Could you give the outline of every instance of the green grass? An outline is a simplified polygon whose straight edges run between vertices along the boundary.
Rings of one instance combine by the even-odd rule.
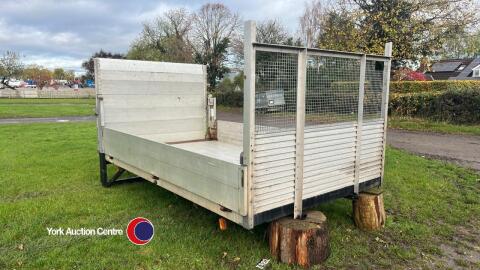
[[[121,185],[106,189],[99,185],[97,149],[95,123],[53,123],[49,124],[21,124],[0,126],[0,205],[0,222],[3,226],[0,235],[0,269],[219,269],[252,269],[261,258],[270,258],[267,243],[264,238],[265,224],[249,231],[231,223],[227,231],[218,230],[216,215],[148,182]],[[439,243],[450,241],[456,225],[480,221],[480,175],[456,166],[411,155],[395,149],[388,149],[386,162],[385,203],[388,217],[386,227],[381,231],[369,233],[357,230],[351,220],[351,201],[343,199],[321,205],[319,209],[328,216],[332,253],[325,266],[329,268],[364,269],[387,268],[394,269],[419,268],[427,264],[431,256],[440,256]],[[125,236],[91,237],[48,236],[46,227],[125,228],[129,220],[140,215],[151,220],[156,228],[155,238],[145,246],[133,246]],[[292,269],[285,265],[274,262],[273,269]]]
[[[51,117],[74,116],[85,116],[94,115],[95,109],[95,99],[0,99],[0,118],[16,118],[39,117]]]
[[[461,134],[480,135],[480,125],[459,125],[451,124],[443,122],[437,122],[429,120],[419,118],[399,117],[389,117],[389,121],[388,124],[390,128],[394,128],[415,131],[431,132],[453,134]]]

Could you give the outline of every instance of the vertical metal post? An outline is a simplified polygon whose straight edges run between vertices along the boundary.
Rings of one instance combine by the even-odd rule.
[[[99,163],[100,179],[102,186],[107,187],[111,186],[110,185],[108,182],[107,166],[107,162],[105,156],[105,154],[100,152],[99,155]]]
[[[385,150],[386,150],[386,134],[388,126],[387,124],[388,120],[388,113],[389,91],[390,81],[391,63],[391,59],[388,59],[385,63],[384,67],[383,80],[382,102],[381,115],[384,121],[383,142],[382,166],[381,169],[381,184],[383,184],[384,176]],[[385,44],[385,50],[384,55],[390,57],[392,56],[392,42],[390,42]]]
[[[362,55],[360,62],[360,70],[359,91],[358,104],[357,121],[357,125],[356,148],[355,154],[354,185],[354,193],[357,194],[359,193],[359,182],[360,172],[361,152],[362,140],[363,118],[364,92],[365,83],[366,63],[366,55]]]
[[[98,152],[100,153],[104,153],[103,144],[103,137],[104,115],[103,106],[103,97],[101,94],[101,85],[100,74],[99,70],[100,66],[99,59],[95,57],[94,62],[95,83],[96,97],[96,112],[97,128],[98,148]]]
[[[256,37],[256,26],[255,22],[250,20],[245,22],[244,29],[244,77],[245,75],[244,90],[243,121],[243,165],[247,167],[247,187],[248,193],[247,197],[249,206],[247,211],[248,215],[248,222],[250,227],[253,227],[253,200],[254,196],[253,191],[253,158],[255,123],[255,51],[253,47]]]
[[[217,139],[217,129],[216,108],[216,98],[214,97],[210,94],[208,94],[207,103],[207,130],[207,134],[209,139]]]
[[[305,117],[305,103],[306,81],[306,70],[307,48],[298,54],[297,75],[296,115],[296,138],[295,179],[294,202],[294,218],[297,219],[302,217],[303,189],[303,173],[304,165],[303,167],[304,153],[304,139]]]

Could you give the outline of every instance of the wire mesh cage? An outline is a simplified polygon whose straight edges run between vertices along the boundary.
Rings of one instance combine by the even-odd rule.
[[[271,52],[257,51],[256,56],[255,106],[255,132],[258,134],[272,133],[295,129],[296,123],[297,75],[298,55],[291,53]]]
[[[385,62],[384,61],[366,60],[365,81],[364,97],[363,110],[363,119],[368,120],[378,119],[382,117],[381,113],[382,109],[382,97],[384,89],[383,82]]]
[[[356,59],[326,56],[310,55],[307,60],[305,110],[306,115],[305,122],[305,126],[308,126],[348,121],[353,121],[357,119],[357,113],[358,109],[360,66],[359,60]]]

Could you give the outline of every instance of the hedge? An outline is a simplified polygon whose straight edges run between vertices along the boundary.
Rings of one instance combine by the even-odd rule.
[[[218,105],[220,105],[232,107],[243,107],[243,91],[224,91],[220,92],[216,92],[212,94],[216,97],[216,101]]]
[[[390,93],[408,93],[431,92],[442,92],[450,90],[471,90],[480,89],[480,80],[439,80],[437,81],[395,81],[390,83]]]
[[[447,90],[443,92],[426,92],[402,94],[397,94],[393,93],[390,97],[389,108],[390,115],[426,118],[437,121],[443,121],[460,124],[476,124],[480,123],[480,89],[463,89],[459,90]]]

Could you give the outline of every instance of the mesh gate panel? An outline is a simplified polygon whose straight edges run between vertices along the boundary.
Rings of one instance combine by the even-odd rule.
[[[358,96],[360,69],[360,65],[359,60],[347,58],[324,56],[308,56],[307,64],[306,95],[305,108],[306,106],[306,112],[305,126],[350,121],[355,121],[357,118],[358,104]]]
[[[256,51],[256,65],[255,70],[256,74],[255,91],[255,132],[258,134],[273,133],[288,130],[294,130],[296,126],[296,114],[297,76],[298,54],[273,52]]]
[[[365,78],[364,101],[364,120],[369,120],[381,118],[382,97],[383,89],[384,63],[383,61],[366,60],[366,65]]]

